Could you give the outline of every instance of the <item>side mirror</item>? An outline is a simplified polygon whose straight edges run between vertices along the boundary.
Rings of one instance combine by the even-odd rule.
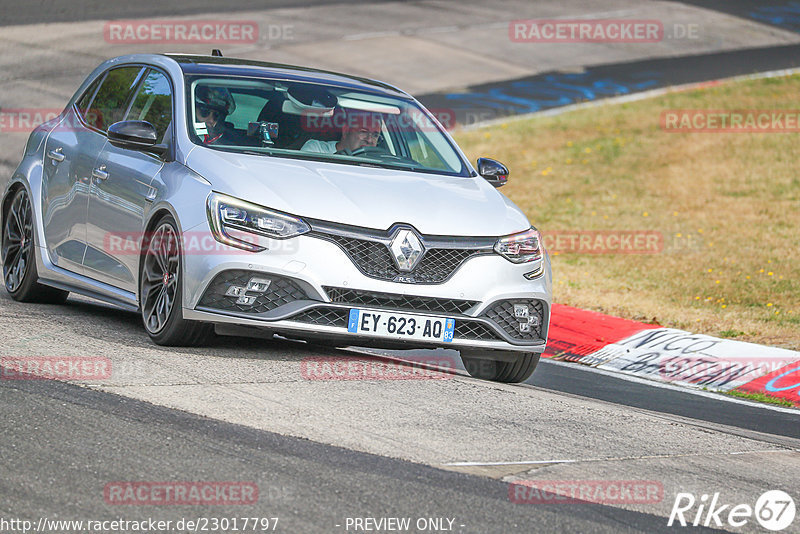
[[[123,121],[112,124],[108,129],[108,138],[110,143],[116,147],[134,150],[154,152],[160,155],[164,155],[167,150],[167,146],[162,144],[160,145],[156,144],[158,135],[154,126],[150,123],[146,121]]]
[[[478,173],[492,185],[496,188],[498,188],[506,184],[508,179],[509,171],[502,163],[488,158],[478,158],[477,163]]]

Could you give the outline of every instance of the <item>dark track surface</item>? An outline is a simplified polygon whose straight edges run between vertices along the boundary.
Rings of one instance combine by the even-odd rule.
[[[742,18],[746,18],[792,31],[800,31],[800,4],[795,0],[773,0],[765,2],[754,0],[677,0],[683,3],[703,8],[722,12]]]
[[[745,404],[719,400],[674,389],[661,388],[593,372],[577,364],[562,366],[543,360],[527,383],[546,389],[614,403],[660,413],[667,414],[759,432],[800,439],[800,410],[790,413],[780,412],[752,403]]]
[[[452,518],[454,532],[662,532],[668,530],[663,517],[594,504],[540,506],[510,503],[504,482],[357,452],[211,420],[113,395],[58,382],[0,380],[0,403],[4,434],[0,472],[0,517],[28,519],[36,523],[39,518],[84,520],[141,519],[175,520],[202,517],[279,517],[277,532],[345,532],[346,517],[369,517]],[[260,489],[257,504],[233,506],[124,506],[105,504],[102,488],[111,481],[214,481],[255,482]]]
[[[443,92],[417,96],[430,110],[454,110],[458,123],[466,125],[513,115],[551,109],[571,104],[677,85],[700,82],[741,75],[791,68],[800,66],[800,45],[788,45],[670,58],[654,59],[589,67],[583,73],[569,73],[549,72],[513,80],[472,86],[458,92]]]
[[[367,2],[363,0],[238,0],[234,2],[214,0],[171,1],[153,0],[138,0],[134,2],[91,0],[0,0],[0,26],[41,23],[70,22],[91,20],[147,18],[181,16],[199,13],[255,11],[287,7],[298,7],[345,3],[350,5]],[[397,0],[375,0],[369,3],[395,1]]]

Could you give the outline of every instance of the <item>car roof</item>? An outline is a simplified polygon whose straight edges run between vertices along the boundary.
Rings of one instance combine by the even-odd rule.
[[[277,78],[292,81],[323,83],[344,88],[359,90],[396,97],[410,97],[407,93],[388,84],[371,79],[330,71],[299,66],[245,59],[216,56],[181,54],[162,54],[177,62],[185,74],[196,75],[229,75]]]

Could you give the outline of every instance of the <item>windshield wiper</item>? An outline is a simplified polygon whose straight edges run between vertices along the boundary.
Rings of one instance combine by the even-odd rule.
[[[243,150],[245,151],[241,151],[241,153],[251,155],[253,155],[274,156],[275,154],[269,151],[261,151]]]
[[[275,157],[304,160],[317,161],[328,163],[341,163],[371,168],[413,171],[432,172],[424,167],[399,163],[390,163],[380,159],[374,159],[373,162],[350,158],[330,158],[323,154],[313,153],[301,153],[303,152],[289,154],[285,153],[277,153],[269,151],[242,150],[236,152],[244,154]]]

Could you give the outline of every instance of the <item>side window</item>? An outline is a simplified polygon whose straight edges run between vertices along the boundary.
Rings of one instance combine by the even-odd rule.
[[[85,118],[90,105],[99,85],[105,77],[101,75],[90,85],[82,96],[77,103],[77,107],[81,116]]]
[[[172,119],[172,101],[170,85],[166,76],[161,72],[151,69],[140,85],[135,98],[125,120],[140,120],[149,122],[155,127],[158,134],[158,143],[162,143],[166,131]]]
[[[143,67],[120,67],[109,70],[91,105],[94,113],[87,115],[87,122],[91,119],[90,125],[104,131],[112,124],[122,120],[125,113],[129,95]]]
[[[80,99],[77,104],[78,112],[85,122],[93,126],[97,124],[99,116],[96,109],[90,107],[98,88],[104,79],[104,75],[101,75],[93,82]]]
[[[412,158],[416,161],[430,168],[445,170],[458,170],[462,165],[454,151],[448,146],[446,138],[442,135],[433,135],[439,130],[427,116],[415,111],[405,113],[399,117],[399,123],[395,126],[405,142]]]
[[[448,170],[449,168],[441,159],[438,155],[434,147],[428,143],[426,139],[421,136],[418,132],[414,132],[409,135],[407,139],[409,150],[413,159],[431,168],[437,169]]]
[[[257,120],[260,113],[269,100],[262,96],[241,92],[235,92],[232,96],[236,104],[235,110],[226,117],[226,121],[233,123],[234,127],[238,129],[247,130],[249,122]]]

